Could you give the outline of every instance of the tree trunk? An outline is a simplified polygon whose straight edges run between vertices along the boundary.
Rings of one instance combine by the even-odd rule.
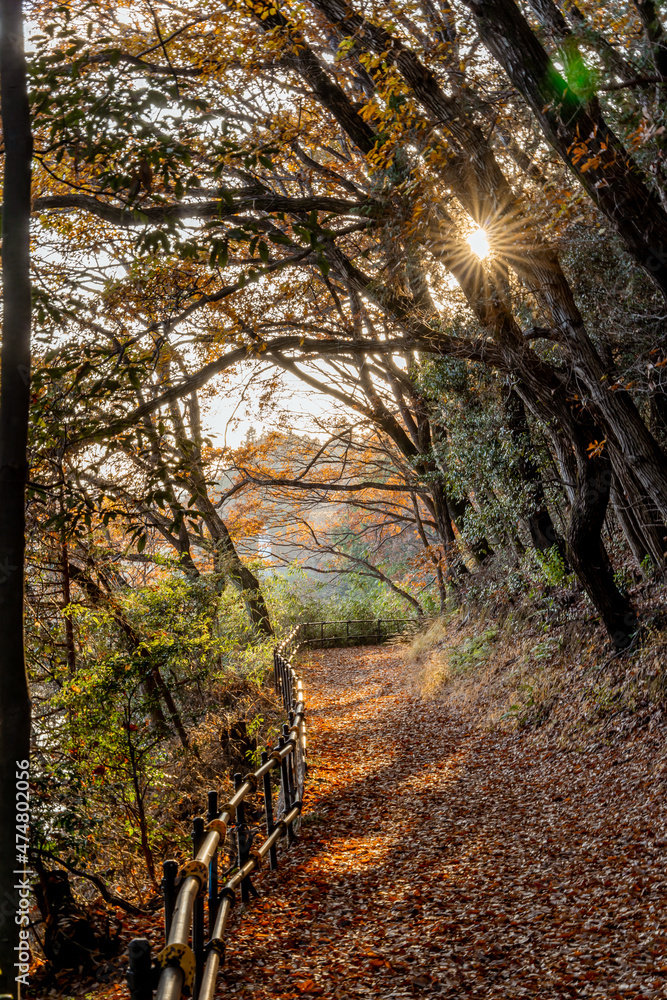
[[[435,523],[444,549],[446,564],[445,574],[447,581],[452,587],[456,586],[459,578],[466,575],[468,571],[462,559],[457,539],[454,533],[448,497],[442,483],[439,479],[429,483]]]
[[[165,703],[175,729],[183,746],[187,747],[189,743],[188,736],[173,698],[157,666],[146,660],[146,670],[143,681],[143,685],[147,698],[153,727],[160,735],[169,736],[170,730],[160,704],[161,699]],[[99,586],[86,571],[70,563],[69,568],[70,577],[85,591],[95,605],[105,607],[110,611],[116,624],[127,640],[132,651],[142,659],[146,659],[141,647],[141,639],[114,599]]]
[[[545,552],[555,546],[563,559],[565,559],[565,543],[554,525],[546,503],[543,484],[539,469],[533,457],[530,431],[523,402],[511,385],[504,398],[504,406],[511,439],[516,452],[516,469],[521,482],[528,488],[530,506],[526,520],[533,546],[539,552]]]
[[[0,994],[18,998],[21,991],[16,976],[23,973],[23,965],[16,966],[18,949],[27,928],[18,924],[20,873],[24,866],[23,843],[17,831],[17,774],[27,770],[30,750],[30,702],[25,663],[24,629],[25,486],[27,478],[27,444],[30,391],[30,337],[31,307],[29,231],[32,145],[23,40],[22,0],[2,0],[0,7],[0,106],[5,154],[4,165],[2,220],[2,273],[4,297],[0,383],[0,786],[3,806],[0,833],[0,892],[3,914],[0,929]]]
[[[657,74],[667,79],[667,46],[664,29],[657,10],[654,0],[634,0],[634,4],[639,14],[648,39],[653,47],[653,60]]]
[[[425,549],[428,553],[436,574],[441,615],[445,613],[447,594],[444,575],[441,564],[441,559],[433,552],[424,528],[422,519],[416,494],[410,493],[413,507],[415,514],[415,522],[420,538]]]
[[[631,255],[667,297],[667,214],[639,167],[607,124],[595,98],[586,101],[577,96],[558,72],[519,9],[514,0],[467,0],[474,12],[481,39],[527,102],[538,120],[545,138],[574,174],[593,201],[612,223]]]
[[[216,572],[228,577],[243,599],[252,625],[260,633],[266,636],[273,635],[268,609],[262,593],[259,581],[248,567],[243,564],[237,552],[233,541],[225,524],[218,514],[202,487],[198,485],[195,493],[197,506],[201,512],[214,543]]]
[[[63,613],[65,628],[65,641],[69,673],[74,674],[76,671],[76,651],[74,637],[74,632],[70,606],[71,600],[68,546],[63,533],[61,544],[61,576],[63,599]]]
[[[618,481],[617,477],[614,477],[611,493],[611,500],[615,516],[624,534],[629,547],[643,576],[646,577],[645,561],[650,555],[643,539],[640,525],[636,521],[632,507],[628,502]]]
[[[591,459],[584,457],[579,462],[579,482],[574,497],[567,532],[567,553],[569,561],[602,620],[617,651],[628,648],[637,632],[638,622],[636,614],[628,598],[619,591],[614,580],[613,569],[601,539],[601,534],[610,493],[611,473],[610,463],[600,458]]]
[[[632,513],[632,519],[636,524],[643,542],[654,566],[662,570],[667,562],[667,529],[656,507],[633,475],[632,471],[614,449],[610,454],[615,475],[621,489],[625,495],[627,505]]]

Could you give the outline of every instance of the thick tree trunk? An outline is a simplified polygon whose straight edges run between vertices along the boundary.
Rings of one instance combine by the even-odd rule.
[[[614,580],[613,569],[601,539],[601,533],[609,499],[612,473],[610,463],[600,458],[590,459],[584,457],[579,464],[579,483],[574,495],[567,533],[567,552],[570,563],[599,614],[615,647],[619,651],[628,648],[637,632],[638,622],[636,614],[628,598],[619,591]]]
[[[667,80],[667,43],[663,26],[654,0],[633,0],[645,30],[647,37],[653,48],[653,59],[657,74]]]
[[[29,266],[30,174],[32,146],[23,41],[22,0],[2,0],[0,7],[0,105],[4,145],[4,163],[2,225],[2,274],[4,293],[0,387],[0,785],[2,800],[0,835],[0,897],[2,901],[2,918],[0,922],[0,994],[19,998],[21,990],[17,977],[18,946],[27,928],[18,924],[20,871],[24,868],[21,840],[17,828],[17,815],[25,810],[17,808],[17,774],[27,769],[30,749],[30,704],[25,662],[24,625],[25,486],[27,478],[27,444],[29,408],[31,295]]]
[[[226,526],[211,504],[203,498],[198,497],[198,506],[204,516],[205,522],[212,537],[215,549],[215,569],[224,577],[228,577],[243,599],[252,625],[260,633],[266,636],[273,635],[269,614],[259,581],[249,568],[242,563]]]
[[[631,506],[628,502],[616,477],[614,477],[611,492],[611,501],[614,513],[642,575],[646,578],[645,562],[650,556],[641,532],[641,528],[636,520]]]
[[[616,480],[626,499],[626,505],[631,512],[632,519],[636,525],[653,565],[659,569],[663,569],[667,562],[667,530],[658,510],[632,473],[632,469],[628,467],[616,450],[612,450],[610,454]]]
[[[607,124],[595,99],[585,101],[577,96],[558,72],[513,0],[466,0],[475,13],[480,38],[506,72],[510,80],[528,103],[539,122],[546,139],[575,175],[590,197],[615,227],[630,254],[649,275],[667,298],[667,213],[639,167]]]

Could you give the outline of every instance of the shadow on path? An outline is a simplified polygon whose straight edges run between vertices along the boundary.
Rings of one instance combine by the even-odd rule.
[[[311,768],[300,844],[292,854],[282,853],[280,871],[264,878],[265,891],[230,933],[227,966],[218,994],[261,1000],[292,1000],[301,996],[397,998],[412,997],[530,998],[598,997],[607,1000],[667,997],[667,878],[664,871],[665,844],[664,781],[648,753],[609,747],[587,754],[543,748],[533,737],[476,730],[441,704],[415,697],[399,646],[313,652],[303,669],[307,695]]]

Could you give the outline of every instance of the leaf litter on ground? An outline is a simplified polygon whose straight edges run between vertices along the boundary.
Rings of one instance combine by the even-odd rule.
[[[257,882],[261,897],[235,909],[228,933],[227,961],[215,995],[261,1000],[294,1000],[301,997],[351,998],[466,997],[493,1000],[598,997],[607,1000],[643,1000],[667,996],[667,875],[665,871],[667,760],[663,741],[655,734],[579,749],[547,742],[528,732],[488,732],[441,701],[420,697],[400,646],[314,652],[302,666],[308,701],[310,777],[299,843],[292,851],[281,850],[277,873],[262,872]],[[120,996],[117,982],[84,994],[97,1000]]]

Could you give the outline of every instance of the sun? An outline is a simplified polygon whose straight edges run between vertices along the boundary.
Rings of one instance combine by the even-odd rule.
[[[478,258],[482,259],[487,258],[490,252],[490,248],[487,236],[483,229],[477,227],[470,232],[466,238],[469,245],[472,251]]]

